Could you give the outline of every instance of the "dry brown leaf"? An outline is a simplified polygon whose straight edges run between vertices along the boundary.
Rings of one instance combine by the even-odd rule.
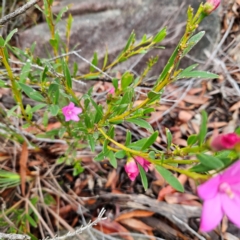
[[[111,186],[112,189],[115,189],[116,183],[118,179],[118,175],[115,169],[114,169],[109,173],[107,181],[105,185],[105,188],[107,188]]]
[[[186,193],[174,192],[175,193],[167,194],[166,194],[164,198],[167,203],[172,204],[177,204],[187,201],[191,200],[195,200],[199,198],[198,197],[194,195]]]
[[[232,106],[229,110],[230,111],[234,111],[240,108],[240,101],[238,102],[233,105]]]
[[[179,138],[177,139],[173,139],[173,143],[180,146],[185,146],[183,147],[187,146],[187,141],[184,139]]]
[[[206,125],[210,128],[219,128],[227,125],[229,123],[225,122],[211,122],[213,123],[209,123]]]
[[[19,163],[20,165],[20,171],[21,185],[22,195],[25,196],[25,192],[26,186],[25,187],[27,172],[27,168],[28,152],[27,144],[25,141],[22,146],[22,150]]]
[[[194,114],[192,112],[188,111],[183,111],[183,110],[179,112],[178,116],[179,120],[181,120],[183,122],[188,122],[191,118],[192,120],[192,118]]]
[[[0,153],[0,162],[7,160],[10,158],[9,154],[5,153]]]
[[[110,220],[104,220],[106,221],[101,221],[100,223],[93,227],[103,232],[106,234],[118,233],[121,237],[127,240],[134,240],[132,236],[131,236],[129,231],[119,223],[114,221],[112,222],[108,221]],[[122,234],[121,236],[121,233],[128,233],[126,234]],[[130,235],[127,235],[128,234]]]
[[[146,230],[150,231],[154,229],[153,228],[147,225],[141,221],[133,218],[129,218],[127,219],[122,219],[120,222],[125,225],[134,230],[142,232],[142,231],[146,231]]]
[[[204,97],[196,96],[186,95],[183,100],[183,101],[194,104],[199,104],[197,105],[202,104],[203,104],[209,100],[209,99],[208,97]]]
[[[135,210],[133,211],[124,213],[119,216],[114,220],[116,221],[120,221],[124,219],[127,219],[135,217],[148,217],[153,215],[154,213],[154,212],[143,210]]]

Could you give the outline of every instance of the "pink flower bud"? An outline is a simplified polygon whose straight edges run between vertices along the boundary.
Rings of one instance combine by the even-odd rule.
[[[116,88],[112,87],[108,90],[109,94],[113,95],[115,93],[115,89]]]
[[[133,158],[129,158],[125,166],[125,170],[129,177],[131,181],[134,181],[139,173],[139,170],[137,165],[134,159]]]
[[[139,156],[135,156],[134,159],[142,166],[146,173],[147,171],[148,173],[149,165],[150,167],[150,162],[149,162],[143,158]]]
[[[204,10],[203,10],[205,14],[209,15],[210,14],[215,10],[216,10],[216,8],[220,5],[221,1],[222,0],[207,0],[207,1],[204,6]]]
[[[240,143],[240,137],[235,133],[231,133],[227,134],[221,134],[212,139],[211,143],[210,141],[210,146],[213,150],[218,151],[226,149],[233,149],[237,143]]]

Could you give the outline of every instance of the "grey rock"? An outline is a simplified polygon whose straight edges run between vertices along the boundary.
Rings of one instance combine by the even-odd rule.
[[[77,45],[77,49],[81,49],[80,55],[89,61],[91,61],[94,51],[98,52],[99,63],[100,67],[107,47],[109,55],[109,61],[112,61],[123,48],[130,34],[134,30],[139,41],[145,33],[150,36],[157,33],[162,27],[167,26],[168,32],[168,37],[161,43],[167,48],[164,50],[154,49],[144,56],[140,56],[134,57],[125,63],[118,66],[118,70],[132,69],[140,73],[146,65],[147,60],[152,56],[159,55],[159,60],[150,74],[155,75],[159,74],[181,37],[184,30],[184,23],[186,19],[186,14],[187,6],[191,5],[196,9],[201,1],[194,0],[187,0],[185,6],[182,0],[118,0],[114,1],[110,0],[62,0],[59,5],[54,7],[53,10],[56,14],[64,6],[71,4],[70,12],[74,15],[74,20],[71,32],[70,49],[72,49]],[[33,42],[37,42],[37,46],[35,52],[36,56],[47,57],[47,51],[51,52],[49,42],[50,34],[46,23],[43,23],[19,33],[19,41],[20,47],[25,48],[29,47]],[[205,19],[201,25],[199,30],[205,30],[207,35],[211,38],[211,42],[205,37],[195,48],[191,53],[192,56],[198,59],[204,60],[203,48],[211,50],[214,44],[219,39],[220,29],[220,19],[216,11],[215,13]],[[73,54],[70,58],[70,62],[77,62],[81,73],[87,73],[90,65]],[[57,26],[61,40],[65,38],[66,19],[63,19]],[[189,65],[189,60],[185,61],[185,65]]]

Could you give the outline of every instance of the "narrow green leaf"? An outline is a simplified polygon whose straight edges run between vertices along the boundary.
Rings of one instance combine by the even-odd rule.
[[[164,28],[160,30],[156,35],[152,41],[155,43],[159,43],[160,42],[165,38],[167,33],[166,32],[166,28]]]
[[[58,113],[60,109],[58,105],[50,105],[49,108],[49,110],[52,116],[56,116]]]
[[[96,70],[95,66],[96,68],[98,64],[98,57],[96,52],[94,52],[92,63],[92,65],[90,65],[90,72],[95,72]]]
[[[37,227],[37,224],[31,216],[27,214],[25,214],[26,217],[31,226],[35,228]]]
[[[14,34],[18,31],[17,27],[16,29],[14,29],[10,32],[6,38],[5,43],[4,41],[4,46],[6,46],[11,39]]]
[[[18,83],[21,88],[28,97],[36,101],[41,102],[45,102],[45,98],[37,91],[31,87],[22,83]]]
[[[59,98],[60,93],[59,86],[58,84],[53,83],[51,84],[50,85],[48,89],[48,94],[53,104],[58,104]]]
[[[191,146],[195,144],[198,140],[198,135],[194,135],[196,134],[189,136],[187,140],[187,142],[188,146]]]
[[[121,150],[117,152],[116,151],[115,156],[117,158],[122,159],[126,156],[126,152],[123,150]]]
[[[28,77],[31,70],[31,66],[30,61],[27,61],[26,63],[22,68],[20,75],[19,82],[24,83],[26,82],[26,80]]]
[[[187,43],[187,47],[183,52],[182,56],[180,57],[182,58],[198,43],[202,38],[205,34],[205,31],[202,31],[194,35],[189,39]]]
[[[117,159],[115,157],[114,153],[111,151],[110,150],[108,156],[110,164],[115,168],[117,168]]]
[[[196,155],[198,160],[205,166],[211,169],[216,169],[223,168],[224,166],[223,162],[219,159],[216,157],[209,155],[208,155],[201,153]]]
[[[131,142],[132,136],[130,131],[128,130],[127,129],[126,137],[125,146],[128,146]]]
[[[133,43],[135,40],[135,34],[133,31],[130,36],[124,49],[123,52],[126,52],[129,48],[132,43],[133,45]]]
[[[105,154],[102,152],[101,152],[95,157],[94,158],[95,161],[100,161],[104,159],[105,159]]]
[[[156,169],[162,176],[166,181],[167,182],[175,189],[180,192],[184,192],[184,189],[182,185],[178,180],[177,178],[173,176],[173,175],[170,171],[166,169],[161,166],[156,165],[155,167]]]
[[[92,152],[96,151],[95,150],[95,140],[92,135],[89,134],[87,137],[88,138],[88,142],[90,146]]]
[[[204,165],[201,163],[197,165],[192,167],[191,169],[190,167],[190,171],[192,172],[201,173],[205,173],[211,170],[212,170],[212,168]]]
[[[149,103],[151,103],[157,100],[160,100],[160,98],[162,94],[163,93],[159,92],[150,91],[150,93],[149,91],[147,95],[150,100]]]
[[[133,74],[132,74],[128,72],[127,72],[123,74],[121,81],[121,87],[123,91],[125,89],[133,82],[134,78]]]
[[[136,119],[126,119],[127,122],[133,123],[139,126],[148,130],[149,130],[152,134],[153,132],[154,131],[152,127],[148,122],[144,120],[139,118],[134,118]]]
[[[143,151],[152,145],[156,140],[159,134],[157,131],[153,133],[148,139],[142,147],[141,151],[142,150]]]
[[[71,76],[70,71],[67,64],[64,62],[64,75],[66,79],[66,81],[67,87],[71,89],[72,87],[72,80]]]
[[[66,6],[65,7],[61,9],[57,16],[57,17],[55,21],[55,25],[60,21],[64,13],[68,11],[69,8]]]
[[[206,111],[202,111],[202,115],[201,113],[202,119],[200,129],[198,136],[199,140],[199,145],[202,145],[206,136],[207,132],[207,115]]]
[[[6,83],[8,82],[2,81],[4,80],[0,80],[0,87],[5,88],[9,88],[10,86]]]
[[[199,71],[192,71],[190,72],[182,71],[177,77],[176,79],[189,78],[196,78],[211,79],[219,78],[220,77],[216,74],[210,73],[211,72]]]
[[[145,192],[148,188],[148,180],[146,174],[146,173],[143,168],[139,163],[138,166],[142,182],[143,188],[144,186]]]
[[[107,65],[108,59],[108,50],[106,47],[106,50],[103,63],[103,69],[102,67],[103,71]]]
[[[166,132],[167,142],[167,149],[169,150],[171,146],[172,142],[172,135],[169,129],[167,128],[165,128]]]

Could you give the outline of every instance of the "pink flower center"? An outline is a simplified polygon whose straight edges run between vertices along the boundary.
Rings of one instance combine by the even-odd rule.
[[[67,113],[68,115],[72,115],[72,111],[70,110],[68,110]]]
[[[231,188],[229,184],[225,182],[224,182],[220,184],[219,189],[220,192],[223,193],[227,194],[231,199],[234,198],[234,193],[233,193]]]

